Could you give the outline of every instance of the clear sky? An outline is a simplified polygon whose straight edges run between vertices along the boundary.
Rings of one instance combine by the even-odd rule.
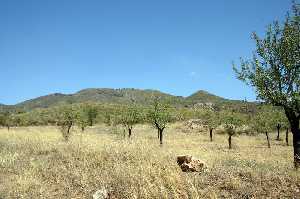
[[[198,90],[205,90],[225,98],[255,100],[255,95],[252,89],[247,87],[241,82],[235,79],[231,65],[231,61],[238,61],[240,56],[245,57],[250,57],[254,48],[253,42],[250,37],[251,32],[256,31],[262,36],[267,25],[276,19],[283,19],[291,4],[290,0],[139,0],[28,0],[0,0],[0,103],[9,104],[14,104],[25,100],[55,92],[72,93],[85,88],[147,88],[160,90],[172,94],[186,96]]]

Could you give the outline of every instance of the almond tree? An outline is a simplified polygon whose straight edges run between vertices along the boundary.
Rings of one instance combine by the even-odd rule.
[[[89,126],[93,126],[95,120],[98,114],[98,112],[96,108],[97,107],[95,107],[91,105],[87,105],[84,107],[84,111],[87,116],[87,119]]]
[[[213,130],[219,126],[220,125],[220,121],[219,114],[218,112],[212,110],[208,110],[207,112],[206,110],[206,118],[205,122],[208,127],[209,131],[210,139],[210,141],[213,141]]]
[[[239,79],[256,89],[257,98],[275,106],[279,106],[283,108],[290,124],[291,130],[293,134],[294,160],[294,165],[296,169],[300,166],[300,130],[299,126],[300,114],[300,36],[300,5],[294,2],[293,1],[292,13],[287,15],[285,20],[282,24],[276,20],[273,25],[269,25],[264,38],[260,38],[256,33],[253,33],[253,38],[256,43],[256,51],[255,51],[252,59],[246,60],[241,58],[241,65],[238,69],[235,65],[234,69]]]
[[[83,133],[85,129],[85,128],[90,124],[87,112],[84,106],[82,107],[83,106],[79,107],[78,107],[77,111],[75,117],[76,115],[76,122],[79,127]]]
[[[213,130],[219,126],[220,125],[220,121],[219,114],[218,112],[211,109],[205,109],[198,112],[196,117],[197,117],[202,120],[204,125],[206,125],[209,131],[209,135],[211,143],[213,140]]]
[[[0,125],[8,128],[6,129],[9,131],[12,124],[12,118],[11,113],[7,112],[3,112],[5,113],[0,114]]]
[[[128,137],[130,138],[132,134],[132,132],[134,125],[138,124],[141,120],[141,115],[139,111],[135,105],[129,105],[131,106],[123,107],[121,110],[121,112],[119,116],[119,120],[118,123],[121,123],[128,131]]]
[[[167,104],[160,102],[158,98],[155,98],[154,100],[153,107],[149,110],[148,115],[149,122],[156,128],[158,132],[158,136],[160,141],[160,145],[164,144],[163,143],[163,132],[169,122],[171,122],[172,119],[169,107]]]
[[[259,133],[264,133],[266,136],[268,147],[269,149],[270,147],[269,132],[273,130],[275,120],[272,118],[274,115],[272,111],[273,107],[269,106],[262,106],[264,107],[260,107],[259,111],[255,114],[251,121],[251,125],[252,129],[257,131]]]
[[[283,111],[277,108],[275,110],[273,107],[273,112],[272,117],[274,120],[274,125],[276,126],[277,134],[276,140],[280,141],[280,132],[281,128],[285,127],[286,125],[285,126],[286,117],[284,113],[285,112],[281,112]]]
[[[242,120],[240,115],[232,111],[231,112],[225,111],[224,110],[221,114],[222,122],[224,125],[225,131],[228,135],[228,139],[229,149],[232,149],[232,136],[236,134],[237,128],[243,124],[243,120]]]
[[[58,125],[63,137],[65,141],[68,141],[71,135],[71,128],[74,124],[76,119],[76,114],[73,108],[74,107],[68,106],[63,106],[65,107],[60,107],[57,111],[57,125]]]

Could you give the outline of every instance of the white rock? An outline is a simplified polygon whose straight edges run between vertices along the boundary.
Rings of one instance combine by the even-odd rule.
[[[107,199],[108,197],[108,192],[106,188],[104,187],[100,188],[102,189],[96,191],[93,195],[93,199]]]

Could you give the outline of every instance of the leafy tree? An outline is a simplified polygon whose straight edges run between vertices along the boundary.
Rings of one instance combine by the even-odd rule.
[[[180,108],[176,110],[175,111],[176,117],[176,121],[185,121],[189,119],[195,118],[194,113],[195,115],[195,111],[193,111],[189,108]],[[197,111],[196,114],[198,113]],[[196,116],[197,118],[197,115]]]
[[[0,113],[0,126],[5,126],[5,120],[4,113]]]
[[[89,126],[93,126],[95,120],[98,114],[98,112],[96,108],[97,107],[95,107],[91,105],[87,105],[85,108],[85,110],[84,110],[87,115],[87,118]]]
[[[23,113],[19,113],[21,114],[16,114],[12,115],[11,120],[12,120],[12,124],[15,126],[24,126],[37,125],[39,124],[36,117],[30,117],[29,114]]]
[[[71,135],[71,128],[74,124],[76,119],[76,115],[75,111],[74,111],[72,106],[63,106],[65,107],[60,107],[57,113],[58,113],[57,118],[57,124],[60,128],[60,130],[65,141],[68,141]]]
[[[253,58],[249,60],[241,59],[241,66],[239,69],[235,66],[233,67],[239,79],[245,82],[255,88],[258,98],[273,105],[283,107],[284,110],[290,124],[293,135],[294,157],[294,163],[296,170],[300,165],[300,130],[299,126],[300,114],[300,34],[300,5],[294,2],[293,1],[292,14],[287,15],[283,25],[276,21],[268,27],[265,37],[261,38],[255,33],[253,33],[253,37],[256,43],[256,52],[254,52]]]
[[[219,113],[211,109],[203,109],[205,110],[198,111],[197,117],[204,121],[202,122],[207,126],[209,131],[210,141],[213,141],[213,130],[219,126],[220,124],[220,122]]]
[[[240,115],[234,112],[223,111],[221,114],[222,121],[224,125],[225,131],[228,135],[228,139],[229,149],[232,149],[232,136],[236,134],[237,130],[237,128],[243,124],[243,120],[242,120]]]
[[[8,112],[3,112],[5,113],[0,114],[0,125],[3,126],[7,127],[8,132],[9,131],[11,126],[12,126],[12,114]]]
[[[85,109],[83,107],[79,107],[79,108],[76,114],[76,122],[79,127],[80,128],[83,133],[85,129],[89,124],[88,117],[88,115],[86,113]]]
[[[149,110],[148,114],[148,118],[151,124],[156,128],[158,132],[158,136],[160,141],[160,145],[164,144],[163,143],[163,132],[169,122],[171,122],[172,118],[169,106],[165,103],[161,103],[163,102],[159,101],[159,98],[155,98],[154,100],[153,107]]]
[[[274,115],[272,109],[272,107],[268,106],[264,106],[260,108],[260,109],[255,115],[252,119],[251,124],[252,128],[258,132],[259,133],[265,133],[268,145],[268,148],[270,148],[269,133],[273,129],[274,125],[274,121],[276,121],[272,118]]]
[[[142,121],[140,120],[142,119],[140,113],[138,109],[135,105],[132,105],[122,108],[121,113],[119,116],[119,120],[118,123],[122,124],[128,131],[128,137],[130,138],[132,134],[132,132],[134,125],[135,125]]]
[[[107,126],[111,126],[113,123],[114,118],[113,120],[114,117],[113,114],[107,111],[103,113],[105,114],[103,115],[104,119],[103,121],[105,125],[106,124]]]
[[[272,108],[274,109],[272,116],[273,120],[274,120],[274,124],[276,127],[277,131],[277,135],[276,140],[280,141],[280,130],[282,127],[286,127],[287,125],[286,126],[286,121],[287,119],[285,115],[282,111],[277,108],[276,109]]]

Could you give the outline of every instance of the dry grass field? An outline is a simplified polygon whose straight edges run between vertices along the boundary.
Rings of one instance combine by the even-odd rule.
[[[0,129],[0,198],[91,198],[96,191],[104,187],[109,191],[111,198],[249,198],[300,198],[300,175],[293,170],[292,147],[287,145],[282,141],[275,141],[275,134],[271,134],[271,149],[267,148],[265,136],[251,136],[241,135],[233,137],[233,150],[228,150],[227,138],[226,134],[216,134],[212,143],[206,132],[198,133],[181,133],[182,124],[177,123],[170,126],[165,132],[164,146],[160,147],[156,132],[153,128],[141,124],[135,128],[131,140],[109,127],[101,126],[89,128],[82,135],[79,130],[73,129],[73,135],[68,143],[64,142],[59,131],[54,127],[28,127],[12,128],[9,132],[5,129]],[[209,170],[203,173],[182,173],[176,162],[176,155],[189,154],[201,159],[207,163]]]

